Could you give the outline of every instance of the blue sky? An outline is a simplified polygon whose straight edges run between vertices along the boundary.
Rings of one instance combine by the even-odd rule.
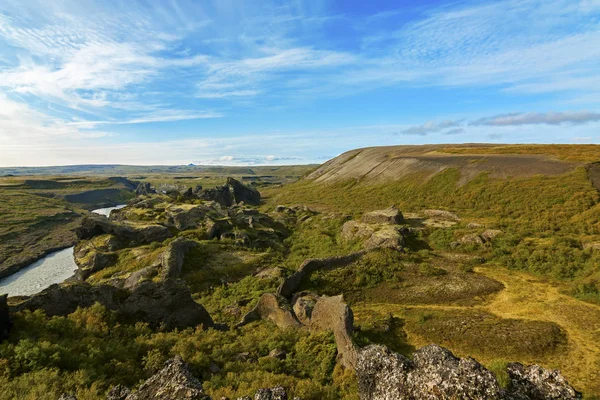
[[[437,1],[224,1],[85,1],[3,0],[0,4],[0,166],[97,163],[148,164],[218,164],[231,165],[319,163],[352,148],[376,145],[481,142],[512,143],[600,143],[600,0]]]

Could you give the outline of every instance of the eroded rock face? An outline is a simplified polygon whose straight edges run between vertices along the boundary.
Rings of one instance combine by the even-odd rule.
[[[493,374],[472,358],[458,359],[448,350],[436,345],[430,345],[422,348],[415,352],[412,360],[391,351],[384,346],[372,345],[359,351],[356,371],[359,385],[359,395],[362,400],[426,400],[443,399],[504,400],[544,400],[549,399],[571,400],[582,398],[564,379],[558,371],[547,371],[537,366],[524,367],[519,364],[510,364],[508,370],[510,382],[507,390],[501,387]]]
[[[194,301],[187,286],[182,281],[169,280],[161,282],[145,281],[139,284],[131,293],[111,285],[101,285],[93,286],[85,283],[66,286],[53,285],[10,309],[14,312],[26,309],[32,310],[41,309],[49,316],[65,316],[72,313],[79,307],[88,308],[97,302],[109,309],[116,311],[124,317],[146,322],[153,326],[165,325],[168,329],[192,327],[200,325],[207,327],[215,325],[210,316],[201,304]]]
[[[96,215],[92,216],[86,216],[83,220],[81,225],[76,231],[77,237],[81,240],[86,240],[102,234],[110,234],[114,235],[118,238],[139,244],[145,244],[153,242],[161,242],[170,237],[172,237],[172,233],[164,226],[152,224],[143,224],[145,225],[119,223],[110,221],[104,216]]]
[[[235,204],[243,203],[249,205],[259,205],[261,198],[260,193],[255,189],[245,185],[233,178],[228,178],[225,185],[214,188],[204,190],[198,194],[198,197],[205,200],[212,200],[224,206],[229,207]]]
[[[353,326],[353,313],[349,306],[344,302],[342,295],[329,297],[325,296],[319,297],[312,310],[309,324],[309,328],[320,331],[333,331],[338,351],[338,360],[344,367],[354,369],[357,362],[357,348],[352,340]]]
[[[185,258],[185,256],[193,247],[197,246],[197,242],[181,237],[179,237],[170,243],[167,249],[162,255],[161,259],[162,270],[161,275],[162,279],[177,278],[181,275],[181,272]]]
[[[204,393],[201,382],[193,376],[188,367],[178,355],[176,357],[166,362],[165,367],[150,378],[138,388],[138,390],[128,395],[124,400],[210,400],[209,396]]]
[[[377,210],[366,213],[362,216],[362,221],[366,223],[373,224],[398,224],[402,223],[403,219],[403,215],[397,208],[393,206],[383,210]]]
[[[7,302],[7,295],[0,295],[0,343],[7,338],[11,327],[11,322],[9,312],[9,308]]]
[[[140,182],[137,186],[135,190],[136,195],[147,195],[152,194],[157,192],[155,190],[151,188],[151,186],[149,182]]]

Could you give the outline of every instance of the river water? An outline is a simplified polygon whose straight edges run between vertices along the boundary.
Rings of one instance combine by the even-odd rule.
[[[73,253],[74,249],[72,246],[52,253],[0,281],[0,294],[8,293],[9,296],[24,295],[31,295],[37,293],[53,284],[62,282],[67,279],[73,276],[77,266],[74,261]],[[125,207],[125,205],[117,205],[119,206],[96,209],[91,211],[109,217],[112,210]]]

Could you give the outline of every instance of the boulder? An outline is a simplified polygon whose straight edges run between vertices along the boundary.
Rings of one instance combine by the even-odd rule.
[[[188,287],[181,281],[168,280],[160,282],[143,281],[131,292],[123,290],[111,285],[97,285],[93,286],[85,283],[62,286],[55,284],[11,308],[12,312],[41,309],[49,316],[65,316],[70,314],[80,307],[84,308],[89,307],[97,302],[114,311],[123,317],[132,320],[146,322],[155,327],[162,325],[169,329],[192,327],[202,325],[206,328],[214,325],[210,316],[201,304],[194,302]]]
[[[293,302],[293,311],[299,321],[304,325],[309,325],[312,316],[312,312],[319,298],[320,297],[316,295],[311,293],[302,292],[294,295]]]
[[[96,272],[104,269],[116,263],[118,259],[118,254],[111,252],[107,253],[107,252],[98,251],[90,242],[79,242],[74,249],[74,260],[78,267],[76,274],[78,279],[84,281],[91,275]]]
[[[233,178],[228,178],[226,184],[229,188],[232,194],[233,199],[234,203],[242,203],[249,205],[260,205],[261,197],[260,193],[255,189],[245,185]]]
[[[438,210],[428,209],[430,210],[425,210],[422,212],[426,217],[436,219],[458,222],[460,221],[460,218],[454,213],[448,211],[442,210]]]
[[[309,328],[318,331],[332,331],[334,335],[338,352],[338,360],[344,367],[354,369],[356,368],[358,350],[352,340],[353,328],[353,313],[349,306],[344,302],[342,295],[329,297],[323,296],[318,299],[312,310],[310,319]]]
[[[166,208],[166,214],[170,222],[180,231],[185,230],[198,228],[208,217],[208,215],[212,210],[207,205],[200,205],[180,204],[178,205],[172,205]]]
[[[341,238],[346,241],[355,240],[364,240],[368,239],[372,236],[375,231],[375,226],[372,225],[351,220],[344,223],[342,227]]]
[[[128,395],[124,400],[210,400],[209,396],[204,393],[201,382],[197,378],[193,376],[185,362],[178,355],[176,357],[166,362],[165,366],[158,372],[141,385],[138,390]]]
[[[572,388],[558,370],[547,370],[537,365],[531,365],[526,367],[519,363],[511,363],[506,367],[510,382],[508,390],[515,398],[522,399],[558,399],[565,400],[582,398],[580,394]]]
[[[386,346],[372,345],[359,351],[356,371],[359,389],[359,395],[362,400],[431,400],[435,399],[520,400],[540,400],[551,399],[570,400],[581,399],[581,395],[572,388],[557,371],[547,371],[537,366],[524,367],[520,364],[509,364],[508,369],[509,383],[506,389],[501,387],[494,374],[485,368],[472,358],[457,358],[448,350],[436,345],[430,345],[417,350],[413,355],[412,360],[391,351]]]
[[[171,242],[165,251],[162,255],[161,260],[162,269],[161,276],[162,279],[174,278],[178,278],[181,274],[182,269],[186,255],[192,248],[197,246],[197,242],[181,237],[179,237],[172,242]]]
[[[402,250],[404,243],[404,238],[398,228],[394,226],[382,226],[381,228],[373,233],[369,239],[365,241],[364,246],[366,249],[387,248],[398,250]]]
[[[281,329],[294,328],[300,327],[301,325],[292,312],[289,304],[286,299],[271,293],[266,293],[261,296],[253,310],[245,315],[237,326],[239,327],[260,319],[264,320],[268,320],[272,322]]]
[[[9,308],[7,302],[7,294],[2,294],[4,295],[0,295],[0,343],[5,339],[7,339],[10,330],[12,325],[9,312]]]
[[[458,240],[458,244],[467,245],[480,245],[484,244],[484,240],[478,235],[476,234],[468,234],[463,236]]]
[[[469,229],[474,229],[483,228],[484,226],[483,224],[475,222],[469,222],[466,227]]]
[[[400,224],[403,220],[403,216],[401,212],[393,206],[383,210],[377,210],[366,213],[362,217],[362,221],[366,223],[375,224]]]

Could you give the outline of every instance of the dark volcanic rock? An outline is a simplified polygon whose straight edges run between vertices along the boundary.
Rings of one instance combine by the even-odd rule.
[[[243,202],[248,205],[260,205],[261,197],[260,193],[255,189],[250,187],[243,184],[237,180],[232,178],[227,178],[227,185],[232,193],[234,202],[237,203]]]
[[[137,186],[134,192],[138,195],[147,195],[152,194],[157,192],[155,190],[151,188],[151,186],[149,182],[140,182]]]
[[[168,329],[193,327],[201,324],[205,327],[213,326],[213,321],[202,305],[194,301],[187,286],[181,281],[167,280],[162,282],[144,281],[137,286],[133,292],[116,288],[111,285],[102,285],[92,286],[88,284],[78,284],[66,286],[53,285],[10,309],[14,312],[26,309],[32,310],[41,309],[49,316],[65,316],[73,312],[79,307],[89,307],[97,302],[127,318],[146,322],[153,326],[165,325]]]
[[[7,295],[0,295],[0,343],[7,338],[11,327],[11,323],[7,301]]]
[[[128,400],[210,400],[210,398],[204,393],[201,382],[193,376],[188,367],[178,355],[176,357],[166,362],[164,367],[139,387],[137,391],[128,395],[125,399]]]
[[[537,366],[524,367],[519,364],[510,364],[508,370],[510,382],[507,390],[501,387],[493,374],[472,358],[458,359],[448,350],[436,345],[430,345],[422,348],[415,352],[412,360],[391,351],[384,346],[372,345],[359,351],[356,371],[359,385],[359,395],[362,400],[432,400],[436,399],[519,400],[539,400],[554,399],[567,400],[582,398],[564,379],[558,371],[547,371]]]
[[[198,194],[198,197],[205,200],[212,200],[224,206],[229,207],[235,204],[242,203],[249,205],[259,205],[261,198],[260,193],[255,189],[245,185],[233,178],[228,178],[225,185],[214,188],[204,190]]]
[[[151,224],[145,225],[139,225],[120,223],[109,221],[106,217],[99,215],[90,216],[84,218],[80,227],[76,229],[77,237],[82,240],[90,239],[95,236],[102,234],[110,234],[114,235],[118,238],[122,238],[138,244],[144,244],[154,242],[161,242],[168,238],[173,236],[169,229],[164,226]]]

